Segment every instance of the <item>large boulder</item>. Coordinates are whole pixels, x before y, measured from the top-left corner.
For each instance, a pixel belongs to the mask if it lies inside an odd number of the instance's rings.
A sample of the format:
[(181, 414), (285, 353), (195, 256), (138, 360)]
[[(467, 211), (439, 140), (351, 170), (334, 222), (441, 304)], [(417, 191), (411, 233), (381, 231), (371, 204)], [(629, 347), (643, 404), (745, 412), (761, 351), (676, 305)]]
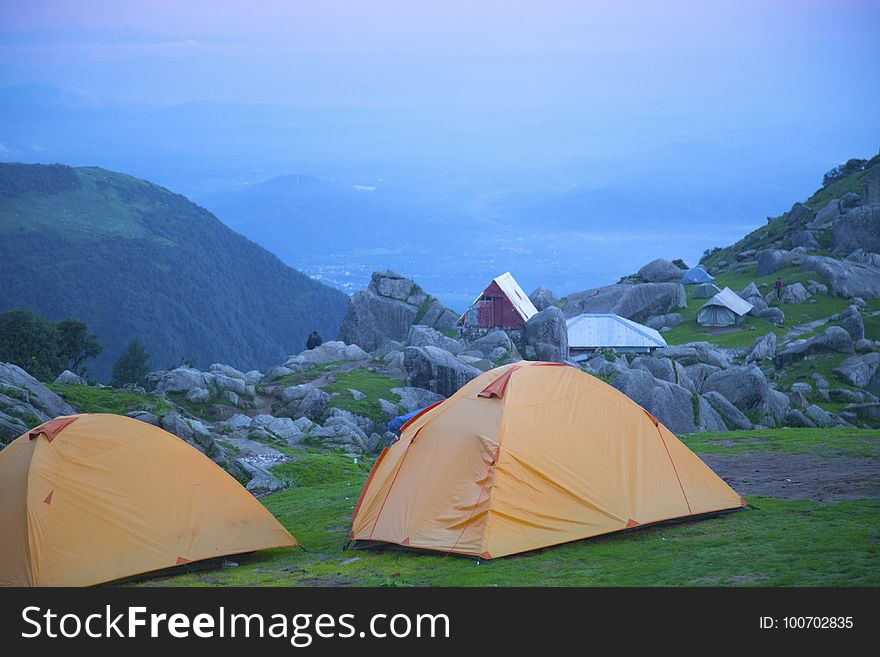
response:
[(758, 362), (772, 359), (776, 352), (777, 341), (777, 337), (775, 333), (771, 332), (756, 339), (745, 359), (745, 363)]
[(720, 416), (706, 399), (676, 384), (656, 379), (645, 369), (635, 368), (621, 372), (611, 385), (651, 413), (671, 431), (675, 433), (689, 433), (701, 431), (726, 431), (726, 425)]
[(705, 393), (703, 397), (720, 415), (729, 429), (734, 430), (749, 430), (753, 428), (752, 421), (725, 397), (714, 389)]
[(757, 252), (757, 268), (756, 275), (760, 277), (774, 273), (793, 264), (795, 257), (795, 252), (776, 249), (767, 249)]
[(644, 281), (649, 283), (678, 282), (682, 279), (682, 270), (670, 261), (662, 258), (658, 258), (643, 266), (638, 272), (638, 276)]
[(348, 453), (362, 454), (367, 452), (369, 439), (363, 430), (348, 418), (340, 416), (332, 416), (327, 419), (323, 426), (316, 426), (309, 431), (307, 436), (310, 441), (318, 442), (324, 447), (330, 449), (341, 449)]
[(197, 369), (185, 367), (180, 367), (165, 372), (161, 372), (155, 386), (156, 390), (160, 392), (171, 393), (184, 393), (193, 388), (207, 388), (212, 377), (208, 379), (205, 374)]
[(408, 413), (431, 405), (444, 399), (444, 396), (432, 391), (426, 389), (414, 387), (397, 387), (390, 390), (400, 398), (400, 404)]
[(540, 311), (557, 304), (558, 300), (555, 294), (545, 286), (538, 286), (529, 296), (529, 298), (538, 311)]
[(386, 272), (374, 272), (367, 289), (355, 293), (339, 331), (338, 339), (350, 344), (356, 344), (368, 351), (376, 350), (387, 340), (404, 341), (411, 324), (423, 324), (439, 330), (453, 329), (458, 316), (428, 295), (413, 281), (390, 271)]
[(719, 371), (709, 376), (703, 384), (703, 390), (707, 392), (714, 390), (721, 394), (740, 410), (747, 414), (753, 412), (759, 413), (764, 416), (770, 416), (777, 421), (781, 421), (784, 417), (790, 403), (788, 397), (783, 393), (772, 388), (768, 382), (763, 372), (755, 365), (748, 366), (738, 366)]
[(634, 284), (622, 283), (570, 294), (563, 309), (566, 317), (570, 318), (583, 313), (613, 313), (632, 320), (641, 321), (651, 316), (663, 314), (686, 307), (686, 296), (684, 286), (678, 283), (646, 283)]
[(869, 252), (880, 253), (880, 204), (873, 204), (850, 209), (833, 224), (832, 231), (832, 253), (846, 255), (859, 248)]
[(880, 393), (880, 353), (874, 352), (861, 355), (853, 356), (846, 359), (833, 371), (836, 377), (852, 386), (868, 389), (873, 392)]
[(245, 459), (238, 459), (236, 462), (247, 475), (250, 479), (246, 485), (246, 489), (256, 497), (260, 497), (286, 488), (285, 484), (277, 478), (268, 470), (260, 465)]
[(830, 326), (822, 333), (804, 341), (794, 343), (778, 353), (773, 359), (774, 368), (780, 369), (811, 355), (827, 353), (854, 353), (853, 341), (848, 332), (839, 326)]
[(682, 315), (679, 313), (668, 313), (649, 318), (645, 323), (645, 325), (656, 330), (659, 330), (665, 327), (672, 328), (682, 323), (683, 319)]
[(423, 325), (414, 325), (410, 327), (405, 340), (405, 346), (413, 346), (417, 347), (432, 346), (443, 349), (453, 354), (458, 354), (465, 350), (462, 343), (447, 336), (434, 329)]
[(858, 307), (855, 305), (850, 305), (846, 310), (831, 317), (831, 321), (838, 321), (841, 325), (850, 335), (854, 342), (856, 342), (865, 338), (865, 331), (864, 322)]
[(28, 405), (37, 411), (38, 418), (42, 421), (62, 415), (69, 415), (75, 413), (74, 409), (61, 398), (20, 367), (10, 363), (0, 363), (0, 394), (16, 399)]
[(858, 260), (840, 260), (826, 256), (808, 256), (802, 260), (800, 267), (803, 272), (816, 272), (827, 280), (833, 294), (847, 298), (860, 297), (864, 299), (880, 297), (880, 265), (874, 263), (874, 258), (865, 258)]
[(564, 314), (558, 307), (551, 306), (532, 316), (524, 325), (523, 340), (524, 355), (528, 358), (551, 362), (563, 362), (569, 358), (568, 333)]
[(305, 416), (298, 418), (295, 420), (289, 417), (277, 417), (267, 414), (259, 414), (253, 419), (252, 426), (261, 427), (283, 441), (289, 446), (293, 446), (299, 444), (305, 434), (313, 425), (312, 420)]
[(516, 349), (508, 333), (502, 330), (495, 330), (474, 341), (467, 344), (467, 349), (477, 351), (484, 357), (489, 358), (500, 349), (510, 354), (516, 353)]
[(809, 251), (815, 251), (820, 249), (820, 245), (817, 236), (817, 232), (813, 230), (801, 230), (792, 234), (790, 242), (792, 247), (801, 247)]
[(372, 357), (357, 344), (347, 344), (341, 341), (328, 341), (310, 350), (306, 350), (297, 355), (290, 358), (285, 362), (284, 366), (296, 371), (307, 369), (330, 362), (346, 362), (368, 360)]
[[(220, 363), (215, 363), (209, 366), (208, 371), (212, 373), (217, 373), (232, 378), (246, 380), (248, 375), (228, 365)], [(248, 381), (248, 383), (253, 383), (252, 381)]]
[(779, 307), (766, 307), (757, 311), (753, 308), (751, 314), (755, 316), (766, 320), (776, 326), (782, 326), (785, 321), (785, 314)]
[(479, 369), (463, 363), (449, 352), (433, 346), (407, 347), (404, 351), (404, 368), (407, 373), (410, 386), (427, 389), (445, 397), (450, 396), (466, 383), (482, 373)]
[(831, 227), (840, 217), (839, 199), (833, 199), (817, 212), (815, 218), (806, 226), (810, 229), (819, 230)]
[(321, 416), (329, 399), (329, 395), (318, 387), (307, 384), (303, 384), (286, 388), (282, 392), (282, 401), (283, 405), (276, 415), (283, 417), (295, 418), (306, 417), (314, 421)]
[(65, 370), (55, 379), (54, 384), (69, 385), (87, 385), (87, 382), (82, 378), (69, 370)]
[(647, 370), (657, 379), (668, 382), (674, 383), (688, 390), (695, 390), (694, 385), (690, 380), (683, 365), (669, 358), (660, 358), (640, 356), (632, 360), (631, 368), (639, 368)]
[(693, 365), (697, 363), (703, 363), (722, 368), (731, 367), (730, 359), (724, 352), (708, 342), (695, 342), (682, 345), (675, 345), (655, 350), (653, 355), (656, 357), (671, 358), (685, 366)]
[(801, 283), (797, 282), (785, 287), (779, 299), (781, 303), (792, 305), (801, 304), (807, 301), (812, 296), (806, 288)]

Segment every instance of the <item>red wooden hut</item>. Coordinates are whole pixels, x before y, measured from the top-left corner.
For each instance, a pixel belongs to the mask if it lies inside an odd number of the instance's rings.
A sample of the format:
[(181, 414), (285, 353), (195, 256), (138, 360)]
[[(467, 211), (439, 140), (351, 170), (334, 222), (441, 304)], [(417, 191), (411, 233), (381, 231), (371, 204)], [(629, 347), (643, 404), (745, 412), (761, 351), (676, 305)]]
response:
[(538, 312), (534, 305), (510, 273), (506, 272), (493, 280), (474, 301), (468, 309), (458, 320), (458, 325), (466, 328), (483, 329), (520, 329), (526, 321)]

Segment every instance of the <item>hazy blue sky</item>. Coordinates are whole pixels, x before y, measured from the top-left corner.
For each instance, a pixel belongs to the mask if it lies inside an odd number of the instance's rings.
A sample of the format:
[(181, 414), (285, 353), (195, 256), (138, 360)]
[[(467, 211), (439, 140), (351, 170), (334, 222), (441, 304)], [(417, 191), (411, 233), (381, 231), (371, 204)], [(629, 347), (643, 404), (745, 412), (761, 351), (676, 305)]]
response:
[[(420, 173), (421, 181), (476, 185), (492, 179), (492, 190), (482, 189), (458, 206), (486, 211), (487, 201), (513, 190), (551, 192), (627, 185), (658, 190), (689, 206), (689, 222), (707, 207), (729, 209), (707, 214), (704, 229), (676, 254), (673, 235), (656, 255), (697, 257), (702, 249), (732, 239), (814, 192), (824, 170), (851, 157), (871, 157), (880, 145), (880, 2), (860, 0), (591, 2), (582, 0), (302, 1), (58, 0), (0, 1), (0, 87), (42, 83), (77, 93), (71, 105), (128, 112), (121, 115), (91, 114), (64, 134), (54, 134), (43, 124), (0, 128), (0, 159), (49, 160), (123, 168), (191, 195), (294, 172), (368, 183)], [(642, 250), (629, 261), (611, 262), (588, 282), (630, 272)], [(583, 232), (606, 230), (615, 217), (585, 214)], [(140, 120), (151, 113), (164, 118), (152, 128)], [(83, 143), (72, 143), (71, 131), (82, 134)], [(247, 105), (234, 112), (229, 103)]]

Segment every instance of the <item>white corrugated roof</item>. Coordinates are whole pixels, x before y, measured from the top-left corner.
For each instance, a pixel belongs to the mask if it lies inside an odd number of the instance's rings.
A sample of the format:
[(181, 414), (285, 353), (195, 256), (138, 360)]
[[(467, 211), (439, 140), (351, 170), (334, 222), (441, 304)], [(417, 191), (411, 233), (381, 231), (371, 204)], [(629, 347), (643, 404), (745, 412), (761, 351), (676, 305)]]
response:
[(667, 343), (660, 333), (656, 330), (615, 314), (597, 314), (588, 313), (579, 315), (567, 320), (569, 348), (635, 347), (650, 348), (666, 347)]
[[(513, 277), (509, 271), (505, 273), (493, 279), (493, 280), (510, 300), (512, 304), (524, 321), (527, 321), (533, 316), (538, 313), (538, 310)], [(484, 294), (481, 292), (472, 303), (471, 307), (479, 301)], [(459, 319), (460, 322), (467, 314), (467, 311)]]
[(703, 307), (712, 306), (722, 306), (731, 310), (739, 316), (743, 316), (753, 309), (753, 305), (741, 298), (733, 291), (728, 287), (725, 288), (713, 296)]

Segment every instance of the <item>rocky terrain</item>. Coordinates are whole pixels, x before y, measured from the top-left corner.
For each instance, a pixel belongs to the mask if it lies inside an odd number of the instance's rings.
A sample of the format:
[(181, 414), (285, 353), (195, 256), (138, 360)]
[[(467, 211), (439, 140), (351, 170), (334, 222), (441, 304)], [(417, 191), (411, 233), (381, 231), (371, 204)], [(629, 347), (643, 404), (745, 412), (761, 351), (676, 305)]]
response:
[[(272, 473), (274, 467), (307, 451), (343, 452), (356, 460), (376, 453), (394, 437), (385, 430), (389, 419), (446, 398), (471, 379), (492, 368), (524, 358), (570, 363), (620, 390), (678, 434), (788, 427), (880, 427), (880, 164), (856, 175), (863, 187), (827, 200), (817, 212), (810, 204), (796, 204), (792, 210), (734, 246), (708, 254), (703, 263), (721, 286), (729, 286), (755, 307), (742, 323), (721, 330), (696, 326), (695, 313), (704, 302), (679, 283), (682, 265), (656, 259), (619, 283), (559, 297), (542, 286), (530, 295), (540, 310), (519, 332), (497, 331), (465, 340), (454, 331), (457, 316), (413, 281), (393, 272), (375, 272), (367, 289), (353, 295), (336, 341), (329, 341), (261, 370), (243, 371), (218, 362), (203, 370), (185, 367), (150, 372), (143, 387), (121, 390), (93, 385), (66, 371), (51, 384), (41, 383), (14, 365), (0, 364), (0, 442), (5, 443), (43, 421), (72, 412), (118, 412), (163, 427), (211, 457), (259, 495), (290, 485)], [(659, 329), (671, 345), (648, 354), (597, 353), (580, 363), (569, 362), (565, 319), (583, 312), (613, 312)], [(782, 294), (777, 295), (771, 282), (778, 276), (786, 279)], [(820, 199), (830, 192), (826, 186), (816, 194)], [(828, 188), (847, 189), (840, 180)]]

